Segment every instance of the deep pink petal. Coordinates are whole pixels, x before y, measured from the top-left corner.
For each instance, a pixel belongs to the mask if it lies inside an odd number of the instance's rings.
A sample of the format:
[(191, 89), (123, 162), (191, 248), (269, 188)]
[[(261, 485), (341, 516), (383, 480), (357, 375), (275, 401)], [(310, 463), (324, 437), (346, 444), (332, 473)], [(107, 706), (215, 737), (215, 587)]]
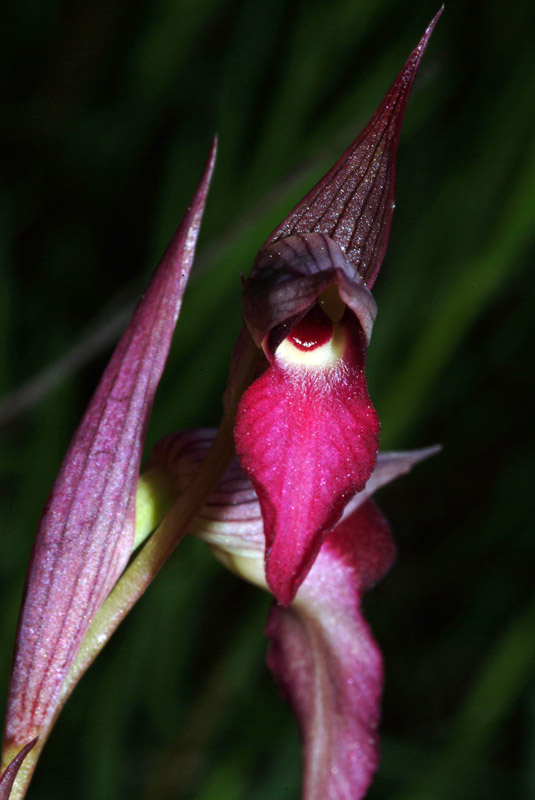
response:
[(430, 37), (442, 12), (442, 7), (429, 25), (417, 47), (411, 54), (366, 128), (321, 181), (312, 189), (283, 222), (279, 224), (266, 241), (266, 245), (297, 233), (317, 232), (328, 235), (340, 246), (368, 286), (372, 286), (379, 270), (385, 253), (392, 220), (394, 201), (396, 154), (406, 105), (418, 67)]
[(35, 745), (39, 739), (35, 738), (23, 747), (21, 749), (8, 765), (4, 771), (0, 776), (0, 800), (9, 800), (13, 785), (21, 766), (25, 758)]
[(308, 572), (327, 532), (335, 525), (350, 497), (363, 489), (374, 468), (377, 453), (379, 424), (367, 391), (364, 370), (366, 343), (362, 328), (349, 311), (340, 324), (345, 341), (342, 357), (331, 366), (323, 368), (288, 365), (279, 359), (277, 350), (270, 367), (245, 393), (239, 405), (235, 431), (236, 449), (244, 470), (251, 479), (261, 504), (266, 542), (266, 572), (268, 584), (280, 604), (288, 606)]
[(395, 551), (388, 524), (372, 502), (368, 501), (343, 522), (327, 537), (315, 562), (290, 608), (272, 607), (266, 631), (270, 641), (268, 663), (283, 693), (296, 712), (303, 743), (303, 800), (358, 800), (363, 797), (377, 767), (379, 758), (378, 727), (383, 674), (381, 655), (360, 612), (360, 599), (363, 592), (381, 578), (391, 565)]
[(155, 392), (164, 366), (193, 258), (199, 228), (215, 159), (215, 141), (205, 170), (191, 204), (148, 288), (117, 347), (71, 443), (41, 519), (27, 577), (24, 603), (19, 622), (8, 705), (6, 742), (16, 744), (25, 742), (50, 723), (62, 683), (93, 617), (123, 570), (131, 554), (134, 536), (135, 496), (143, 442)]

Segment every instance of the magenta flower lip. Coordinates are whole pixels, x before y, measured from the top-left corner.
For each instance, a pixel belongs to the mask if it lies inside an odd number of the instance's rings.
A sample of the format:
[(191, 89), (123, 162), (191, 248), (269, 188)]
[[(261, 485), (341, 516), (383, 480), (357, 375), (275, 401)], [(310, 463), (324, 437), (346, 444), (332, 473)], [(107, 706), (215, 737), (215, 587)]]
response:
[[(251, 479), (261, 503), (266, 541), (266, 573), (269, 586), (282, 606), (290, 603), (316, 557), (324, 537), (337, 521), (350, 497), (363, 489), (374, 467), (378, 448), (378, 420), (369, 398), (363, 369), (366, 349), (365, 335), (350, 311), (337, 326), (342, 344), (340, 359), (333, 365), (308, 369), (298, 361), (298, 366), (288, 365), (290, 358), (286, 348), (284, 360), (277, 355), (285, 344), (280, 345), (269, 368), (245, 393), (239, 405), (235, 431), (236, 444), (242, 467)], [(309, 351), (301, 354), (307, 361), (326, 346)]]

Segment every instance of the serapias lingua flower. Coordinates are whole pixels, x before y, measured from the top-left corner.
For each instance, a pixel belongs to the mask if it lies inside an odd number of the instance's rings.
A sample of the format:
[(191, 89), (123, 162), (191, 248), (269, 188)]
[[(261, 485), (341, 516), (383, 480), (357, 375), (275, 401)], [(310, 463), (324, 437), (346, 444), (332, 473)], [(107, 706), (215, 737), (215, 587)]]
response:
[[(235, 435), (238, 458), (193, 524), (191, 531), (205, 540), (223, 563), (238, 575), (271, 591), (278, 602), (271, 609), (266, 632), (270, 640), (268, 662), (284, 695), (295, 709), (303, 742), (303, 800), (359, 800), (366, 792), (379, 762), (378, 727), (382, 686), (382, 657), (360, 612), (360, 597), (388, 571), (395, 553), (389, 526), (370, 498), (375, 489), (406, 471), (412, 464), (436, 450), (377, 456), (379, 424), (365, 385), (365, 357), (377, 308), (370, 291), (383, 259), (391, 223), (394, 198), (395, 159), (405, 104), (424, 50), (441, 12), (438, 12), (366, 128), (341, 159), (267, 239), (242, 290), (244, 318), (249, 333), (265, 355), (264, 372), (244, 393), (238, 407)], [(152, 464), (172, 476), (177, 493), (183, 491), (208, 448), (210, 431), (200, 431), (168, 437), (153, 451)]]
[(321, 544), (340, 517), (349, 499), (366, 485), (375, 465), (379, 441), (379, 422), (368, 393), (365, 375), (366, 354), (377, 309), (371, 291), (386, 250), (394, 206), (395, 163), (404, 110), (421, 58), (440, 15), (439, 10), (365, 129), (327, 174), (270, 235), (260, 251), (243, 289), (244, 322), (257, 345), (262, 347), (269, 366), (244, 394), (239, 406), (235, 432), (236, 449), (243, 468), (252, 481), (261, 504), (266, 542), (266, 571), (268, 584), (281, 606), (290, 604), (319, 552)]
[[(385, 573), (394, 555), (388, 526), (368, 497), (388, 472), (394, 478), (423, 454), (377, 457), (379, 424), (365, 385), (365, 359), (376, 310), (370, 290), (382, 262), (392, 218), (395, 158), (403, 115), (411, 84), (440, 11), (415, 49), (368, 126), (342, 158), (269, 237), (259, 253), (243, 291), (244, 327), (234, 354), (221, 427), (205, 460), (191, 458), (196, 449), (182, 452), (170, 471), (179, 497), (160, 527), (125, 571), (134, 546), (135, 491), (147, 421), (188, 277), (215, 156), (212, 152), (192, 204), (115, 353), (67, 453), (40, 524), (30, 566), (18, 629), (5, 732), (0, 800), (23, 798), (39, 751), (76, 679), (139, 597), (178, 541), (189, 530), (201, 534), (232, 570), (272, 591), (278, 603), (272, 610), (267, 631), (271, 641), (268, 663), (297, 713), (305, 745), (304, 794), (306, 800), (357, 800), (365, 793), (377, 764), (377, 727), (382, 679), (381, 658), (358, 608), (362, 593)], [(240, 460), (204, 505), (231, 459), (230, 437), (235, 415), (235, 447)], [(235, 414), (239, 397), (257, 372), (263, 358), (264, 370), (245, 391)], [(238, 481), (238, 497), (227, 482)], [(224, 519), (211, 519), (212, 506)], [(180, 474), (188, 474), (187, 484), (180, 486)], [(75, 665), (85, 646), (82, 667)]]

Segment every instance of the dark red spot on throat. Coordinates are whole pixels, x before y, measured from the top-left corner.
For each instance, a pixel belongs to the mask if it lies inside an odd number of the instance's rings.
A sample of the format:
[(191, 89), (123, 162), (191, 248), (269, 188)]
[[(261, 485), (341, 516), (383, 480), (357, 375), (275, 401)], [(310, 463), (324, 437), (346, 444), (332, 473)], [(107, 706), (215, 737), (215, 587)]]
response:
[(294, 346), (303, 351), (311, 351), (329, 342), (332, 337), (333, 331), (333, 322), (320, 308), (316, 303), (312, 308), (295, 327), (288, 336), (288, 339)]

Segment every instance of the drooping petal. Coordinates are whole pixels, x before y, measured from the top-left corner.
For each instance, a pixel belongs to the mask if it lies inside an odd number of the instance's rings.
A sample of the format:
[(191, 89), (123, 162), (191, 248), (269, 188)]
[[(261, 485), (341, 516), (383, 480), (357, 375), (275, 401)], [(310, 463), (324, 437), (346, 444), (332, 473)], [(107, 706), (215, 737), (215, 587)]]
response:
[[(439, 448), (432, 447), (415, 451), (379, 454), (377, 465), (364, 490), (352, 498), (345, 513), (350, 512), (325, 539), (317, 558), (290, 608), (272, 607), (266, 632), (271, 640), (268, 662), (283, 692), (296, 712), (303, 741), (303, 800), (358, 800), (364, 795), (378, 764), (379, 752), (377, 729), (382, 681), (381, 657), (359, 608), (361, 595), (385, 574), (394, 558), (394, 547), (387, 523), (368, 498), (378, 489), (408, 471), (418, 462), (436, 453)], [(267, 590), (263, 560), (263, 520), (253, 487), (236, 459), (190, 528), (190, 533), (203, 539), (226, 566), (241, 577)], [(161, 465), (178, 483), (187, 484), (188, 477), (208, 450), (215, 431), (193, 431), (170, 436), (157, 446), (150, 463)]]
[(198, 233), (215, 159), (215, 143), (191, 204), (115, 351), (72, 441), (50, 495), (39, 526), (27, 578), (23, 607), (19, 621), (6, 724), (6, 746), (22, 744), (50, 724), (61, 686), (92, 619), (124, 568), (132, 552), (135, 514), (135, 495), (143, 442), (155, 392), (164, 366), (193, 258)]
[(368, 395), (364, 371), (366, 342), (362, 328), (351, 312), (346, 311), (341, 321), (328, 328), (329, 323), (318, 322), (315, 310), (315, 316), (306, 315), (275, 351), (271, 366), (244, 394), (239, 406), (235, 430), (236, 449), (243, 468), (253, 483), (261, 504), (266, 542), (266, 573), (269, 586), (280, 604), (289, 605), (314, 560), (324, 538), (340, 517), (350, 497), (363, 489), (374, 468), (378, 447), (379, 422)]
[(384, 575), (391, 565), (395, 551), (388, 524), (371, 501), (367, 501), (349, 517), (338, 525), (325, 541), (311, 571), (302, 585), (292, 606), (288, 608), (272, 607), (266, 630), (271, 641), (267, 659), (282, 692), (296, 712), (303, 743), (303, 800), (358, 800), (364, 796), (379, 761), (378, 727), (383, 673), (381, 656), (359, 608), (362, 594)]
[(21, 748), (17, 754), (13, 758), (4, 771), (0, 776), (0, 800), (9, 800), (12, 788), (25, 758), (33, 748), (37, 742), (37, 737)]
[(366, 128), (332, 168), (268, 237), (266, 245), (295, 234), (317, 232), (327, 235), (339, 245), (369, 287), (374, 283), (385, 253), (391, 225), (394, 202), (396, 154), (406, 105), (418, 67), (431, 35), (442, 13), (442, 7), (429, 25), (418, 45), (411, 54)]

